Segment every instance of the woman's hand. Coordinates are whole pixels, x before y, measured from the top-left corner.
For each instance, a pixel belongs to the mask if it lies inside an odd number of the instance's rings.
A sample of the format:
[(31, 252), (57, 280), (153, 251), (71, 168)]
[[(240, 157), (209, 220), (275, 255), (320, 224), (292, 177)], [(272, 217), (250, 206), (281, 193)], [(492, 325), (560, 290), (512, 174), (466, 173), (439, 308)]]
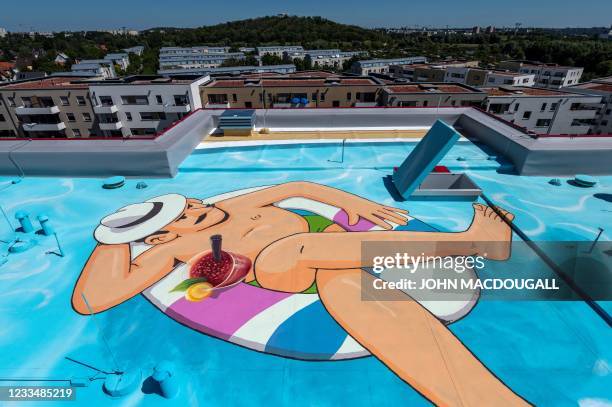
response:
[(406, 225), (408, 221), (406, 217), (408, 211), (401, 209), (378, 204), (363, 198), (358, 198), (360, 199), (350, 201), (350, 206), (342, 209), (348, 214), (348, 222), (350, 226), (357, 224), (360, 217), (365, 219), (387, 230), (393, 229), (393, 226), (387, 222), (392, 222), (399, 225)]

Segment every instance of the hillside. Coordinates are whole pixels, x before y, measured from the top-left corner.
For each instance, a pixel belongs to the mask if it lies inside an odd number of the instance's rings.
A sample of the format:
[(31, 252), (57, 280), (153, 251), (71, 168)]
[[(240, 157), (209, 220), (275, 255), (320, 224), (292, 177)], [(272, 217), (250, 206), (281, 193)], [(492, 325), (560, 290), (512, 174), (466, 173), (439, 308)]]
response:
[(152, 46), (171, 43), (175, 45), (184, 46), (200, 44), (220, 44), (234, 46), (253, 46), (265, 44), (299, 44), (307, 48), (321, 48), (338, 47), (344, 49), (367, 49), (381, 47), (391, 39), (388, 35), (380, 31), (368, 29), (352, 25), (341, 24), (319, 17), (270, 16), (231, 22), (191, 29), (159, 28), (147, 30), (146, 34), (154, 44)]

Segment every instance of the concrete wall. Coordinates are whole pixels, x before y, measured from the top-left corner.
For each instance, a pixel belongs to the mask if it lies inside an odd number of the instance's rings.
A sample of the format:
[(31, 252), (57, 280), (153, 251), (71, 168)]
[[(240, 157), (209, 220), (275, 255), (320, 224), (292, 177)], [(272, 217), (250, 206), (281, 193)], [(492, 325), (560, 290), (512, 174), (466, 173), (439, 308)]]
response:
[(214, 125), (212, 117), (203, 111), (198, 111), (191, 116), (192, 120), (185, 120), (156, 139), (152, 140), (135, 139), (125, 140), (32, 140), (0, 141), (0, 175), (21, 175), (22, 171), (27, 176), (105, 177), (115, 175), (153, 177), (172, 177), (176, 175), (178, 166), (193, 150), (206, 134), (212, 130)]

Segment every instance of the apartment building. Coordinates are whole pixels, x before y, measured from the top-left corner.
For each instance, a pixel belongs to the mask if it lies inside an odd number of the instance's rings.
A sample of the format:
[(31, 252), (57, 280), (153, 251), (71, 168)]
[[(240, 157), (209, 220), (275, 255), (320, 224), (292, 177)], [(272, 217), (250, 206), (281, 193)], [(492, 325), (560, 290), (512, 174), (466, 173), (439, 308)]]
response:
[(48, 77), (40, 79), (10, 83), (0, 87), (0, 137), (53, 138), (72, 138), (98, 136), (99, 132), (87, 83), (72, 77)]
[(612, 134), (612, 77), (591, 80), (590, 82), (583, 83), (567, 88), (568, 92), (569, 91), (586, 95), (597, 95), (602, 97), (602, 105), (597, 111), (592, 125), (590, 131), (593, 134)]
[(441, 82), (445, 81), (446, 72), (449, 67), (465, 68), (472, 67), (478, 67), (479, 61), (446, 61), (444, 62), (432, 63), (398, 64), (394, 64), (389, 67), (389, 73), (398, 78), (403, 78), (413, 82)]
[(535, 86), (543, 88), (557, 89), (573, 85), (579, 83), (584, 69), (580, 67), (574, 67), (562, 66), (554, 64), (547, 64), (530, 61), (514, 60), (503, 61), (498, 64), (498, 68), (523, 73), (535, 75)]
[(260, 108), (319, 107), (355, 107), (378, 106), (382, 84), (377, 79), (369, 77), (337, 76), (323, 72), (319, 75), (314, 72), (307, 75), (302, 74), (279, 76), (255, 76), (236, 78), (220, 77), (214, 79), (200, 87), (201, 97), (205, 107)]
[(144, 46), (140, 45), (139, 46), (135, 46), (123, 49), (123, 51), (129, 54), (132, 53), (137, 55), (140, 56), (143, 54), (144, 50)]
[(242, 60), (246, 58), (243, 52), (235, 52), (233, 53), (216, 53), (210, 54), (206, 53), (194, 54), (181, 54), (171, 55), (173, 54), (163, 55), (160, 52), (159, 61), (159, 66), (160, 70), (182, 69), (186, 70), (190, 70), (210, 68), (215, 68), (221, 66), (226, 61), (230, 59)]
[(170, 69), (158, 70), (158, 75), (171, 76), (198, 76), (226, 74), (233, 75), (270, 73), (283, 74), (289, 74), (297, 71), (294, 64), (284, 64), (282, 65), (250, 66), (219, 67), (215, 68), (185, 69)]
[(394, 65), (390, 67), (390, 73), (395, 77), (400, 78), (404, 78), (412, 82), (448, 82), (459, 83), (477, 87), (506, 85), (515, 86), (533, 86), (535, 82), (535, 75), (509, 71), (478, 68), (479, 61), (449, 61), (451, 62), (405, 65)]
[(295, 59), (304, 60), (308, 61), (313, 68), (331, 67), (336, 68), (342, 68), (344, 62), (349, 60), (355, 56), (368, 56), (367, 52), (363, 51), (342, 51), (339, 49), (314, 49), (311, 50), (287, 51), (283, 52), (283, 59), (286, 60), (291, 61)]
[(262, 57), (265, 55), (272, 55), (277, 57), (282, 58), (285, 52), (289, 54), (296, 53), (303, 53), (305, 49), (301, 46), (291, 46), (274, 45), (270, 46), (260, 46), (256, 48), (258, 57)]
[(532, 87), (512, 87), (502, 86), (498, 87), (483, 88), (487, 95), (484, 106), (487, 111), (497, 115), (505, 120), (535, 132), (545, 134), (571, 134), (575, 135), (588, 134), (598, 111), (601, 106), (601, 96), (591, 95), (584, 95), (577, 93), (551, 89)]
[(411, 107), (432, 107), (453, 106), (457, 107), (464, 106), (480, 106), (486, 97), (486, 93), (479, 89), (462, 84), (436, 83), (421, 83), (417, 84), (392, 84), (382, 87), (381, 102), (382, 106)]
[(155, 76), (132, 76), (120, 80), (91, 82), (89, 84), (91, 99), (94, 104), (93, 109), (103, 136), (124, 137), (152, 136), (163, 130), (192, 111), (202, 107), (199, 91), (199, 86), (208, 81), (210, 77), (184, 77), (178, 78)]
[(230, 47), (224, 46), (213, 46), (201, 45), (203, 46), (185, 47), (161, 47), (159, 53), (160, 57), (163, 56), (186, 56), (190, 55), (211, 54), (225, 54), (229, 52)]
[(114, 67), (114, 63), (112, 60), (102, 59), (94, 59), (92, 60), (81, 60), (77, 63), (71, 66), (71, 72), (77, 76), (86, 76), (106, 78), (109, 79), (116, 78), (116, 72)]
[(113, 64), (118, 65), (121, 69), (125, 71), (128, 67), (130, 62), (129, 59), (129, 54), (124, 52), (125, 53), (110, 53), (106, 55), (105, 55), (104, 59), (107, 60), (111, 61)]
[(426, 57), (420, 56), (411, 57), (388, 59), (376, 59), (356, 61), (352, 64), (351, 69), (353, 73), (363, 76), (367, 76), (371, 73), (388, 73), (391, 65), (406, 65), (426, 63), (427, 61)]

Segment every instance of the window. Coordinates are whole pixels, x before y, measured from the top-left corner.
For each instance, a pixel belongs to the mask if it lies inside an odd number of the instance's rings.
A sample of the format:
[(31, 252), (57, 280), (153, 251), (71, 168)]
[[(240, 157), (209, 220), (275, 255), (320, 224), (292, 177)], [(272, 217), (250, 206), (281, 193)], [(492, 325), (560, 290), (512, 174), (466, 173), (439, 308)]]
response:
[(548, 103), (543, 103), (541, 106), (541, 107), (540, 111), (542, 112), (546, 110), (547, 104)]
[(22, 97), (22, 103), (24, 107), (28, 108), (32, 107), (32, 102), (30, 97)]
[(235, 94), (232, 94), (232, 99), (234, 103), (238, 101), (237, 94), (233, 93)]
[(8, 97), (8, 102), (9, 106), (13, 107), (16, 106), (15, 102), (14, 97)]
[(76, 137), (81, 137), (81, 133), (79, 129), (72, 129), (73, 136)]
[(76, 121), (75, 116), (73, 113), (66, 113), (67, 120), (70, 122), (74, 122)]
[[(208, 97), (208, 102), (211, 104), (226, 104), (227, 102), (227, 95), (223, 94), (209, 94)], [(268, 94), (269, 96), (270, 98), (270, 94)]]
[(325, 93), (321, 93), (320, 96), (320, 101), (325, 101)]
[(0, 114), (0, 122), (5, 122), (6, 120), (4, 116), (5, 115)]
[(156, 103), (161, 105), (163, 103), (162, 96), (160, 95), (156, 95)]
[(188, 98), (186, 95), (174, 95), (174, 102), (176, 106), (185, 106), (189, 103)]
[(428, 105), (428, 101), (426, 100), (425, 99), (422, 103), (423, 108), (424, 107), (427, 107)]
[(91, 122), (91, 117), (90, 113), (83, 113), (83, 120), (86, 122)]
[(126, 116), (126, 120), (128, 121), (132, 121), (132, 116), (130, 112), (126, 112), (125, 114)]
[(146, 95), (137, 95), (131, 96), (123, 96), (121, 97), (122, 101), (122, 104), (127, 105), (147, 105), (149, 104), (148, 99)]
[(164, 112), (141, 112), (140, 114), (141, 120), (146, 121), (151, 121), (166, 120), (166, 116)]
[(551, 111), (556, 111), (559, 103), (551, 103), (550, 110)]
[(608, 115), (610, 115), (612, 113), (612, 109), (607, 109), (605, 114)]
[(336, 100), (332, 101), (332, 107), (340, 107), (340, 101)]
[(249, 109), (252, 108), (252, 102), (248, 101), (246, 102), (245, 103), (245, 108)]
[(608, 121), (607, 120), (603, 120), (602, 122), (601, 120), (601, 124), (602, 126), (606, 126), (608, 125)]
[(352, 98), (352, 94), (351, 92), (347, 92), (346, 97), (347, 101), (350, 101)]
[(579, 110), (581, 105), (580, 103), (572, 103), (570, 107), (570, 110)]
[(86, 103), (85, 97), (83, 96), (78, 96), (76, 97), (77, 101), (77, 104), (81, 106), (85, 105)]
[(111, 96), (100, 96), (99, 98), (101, 106), (111, 106), (113, 105), (113, 101)]
[(546, 127), (550, 126), (551, 122), (551, 119), (538, 119), (536, 123), (536, 127)]
[(532, 112), (530, 111), (525, 111), (523, 114), (523, 120), (527, 120), (530, 119)]
[(317, 93), (312, 93), (312, 99), (313, 101), (317, 101)]
[(514, 112), (517, 112), (520, 106), (520, 103), (516, 103), (515, 105)]
[(66, 96), (60, 96), (60, 102), (62, 106), (68, 106), (69, 104), (69, 98)]

